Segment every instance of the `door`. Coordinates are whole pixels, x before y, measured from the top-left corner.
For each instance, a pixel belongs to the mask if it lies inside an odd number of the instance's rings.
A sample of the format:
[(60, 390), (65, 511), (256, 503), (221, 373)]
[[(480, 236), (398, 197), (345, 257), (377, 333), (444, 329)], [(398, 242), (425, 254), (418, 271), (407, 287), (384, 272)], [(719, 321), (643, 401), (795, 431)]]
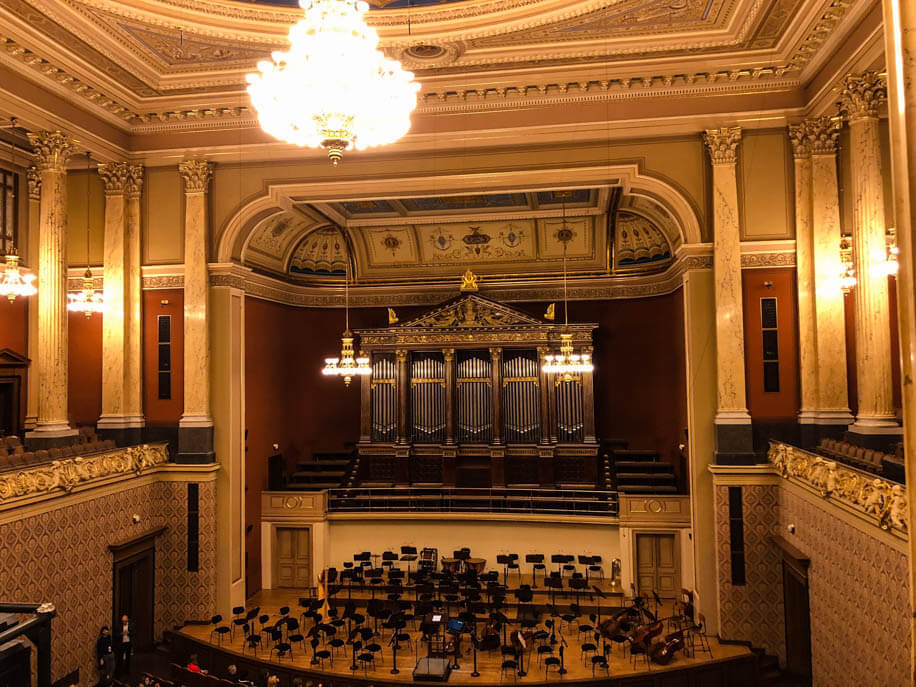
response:
[(144, 650), (153, 646), (154, 632), (153, 626), (154, 620), (154, 549), (148, 549), (114, 563), (114, 601), (112, 621), (112, 633), (116, 634), (122, 615), (128, 615), (134, 624), (134, 650)]
[(311, 587), (310, 562), (310, 528), (293, 528), (277, 527), (276, 532), (276, 538), (275, 575), (278, 587)]
[(797, 569), (784, 559), (782, 563), (786, 644), (786, 672), (805, 680), (805, 684), (812, 684), (809, 596), (807, 574)]
[(679, 562), (676, 546), (676, 539), (674, 534), (636, 534), (636, 575), (638, 592), (648, 594), (654, 591), (661, 597), (671, 598), (675, 597), (680, 587)]
[(20, 407), (19, 386), (19, 377), (0, 377), (0, 436), (14, 435), (19, 433), (19, 411)]

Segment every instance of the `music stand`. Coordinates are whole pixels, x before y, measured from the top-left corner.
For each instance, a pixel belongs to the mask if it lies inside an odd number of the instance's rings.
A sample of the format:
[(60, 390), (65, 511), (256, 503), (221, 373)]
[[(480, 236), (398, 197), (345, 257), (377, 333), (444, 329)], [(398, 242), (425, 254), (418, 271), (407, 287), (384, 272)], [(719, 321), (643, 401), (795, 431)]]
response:
[(513, 560), (510, 555), (502, 554), (498, 554), (496, 558), (497, 565), (504, 565), (503, 585), (506, 586), (507, 584), (508, 566)]
[(606, 594), (596, 585), (592, 585), (592, 589), (598, 598), (597, 605), (597, 622), (596, 624), (600, 626), (601, 622), (601, 599), (606, 598)]
[(479, 641), (475, 630), (471, 635), (471, 639), (473, 650), (473, 670), (469, 677), (475, 678), (480, 677), (480, 673), (478, 672), (477, 661), (477, 655), (478, 645)]
[(583, 578), (576, 577), (574, 578), (570, 578), (568, 585), (570, 589), (575, 593), (576, 599), (576, 604), (580, 605), (580, 594), (587, 586), (587, 581)]
[(535, 564), (543, 564), (545, 559), (544, 554), (526, 554), (525, 559), (526, 563), (532, 564), (532, 588), (536, 588), (536, 573)]

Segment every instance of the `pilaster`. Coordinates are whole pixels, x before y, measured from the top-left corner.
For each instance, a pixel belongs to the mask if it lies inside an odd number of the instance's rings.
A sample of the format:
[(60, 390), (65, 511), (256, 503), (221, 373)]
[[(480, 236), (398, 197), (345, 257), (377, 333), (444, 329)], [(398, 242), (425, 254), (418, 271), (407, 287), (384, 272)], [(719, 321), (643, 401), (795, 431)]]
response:
[[(39, 309), (34, 301), (28, 309), (28, 356), (32, 362), (27, 378), (27, 408), (24, 424), (25, 430), (32, 430), (37, 426), (39, 400), (38, 369)], [(27, 169), (28, 201), (28, 221), (27, 254), (28, 263), (33, 270), (37, 270), (39, 253), (40, 213), (41, 179), (39, 170), (34, 165)]]
[(212, 164), (204, 160), (186, 160), (177, 165), (183, 182), (185, 195), (184, 348), (184, 412), (179, 422), (179, 462), (211, 462), (213, 458), (213, 422), (210, 405), (210, 343), (208, 327), (208, 309), (209, 281), (207, 263), (207, 192), (212, 173)]
[(886, 83), (884, 77), (873, 71), (845, 76), (840, 93), (842, 109), (850, 128), (853, 212), (853, 254), (857, 281), (855, 289), (856, 307), (856, 347), (858, 410), (855, 423), (849, 427), (851, 432), (861, 434), (892, 434), (901, 432), (895, 416), (892, 393), (889, 302), (887, 273), (883, 268), (886, 262), (886, 227), (878, 129), (878, 110), (886, 98)]
[(67, 442), (69, 437), (77, 433), (68, 423), (68, 324), (66, 304), (66, 251), (67, 207), (66, 166), (77, 142), (59, 130), (28, 134), (35, 151), (35, 162), (39, 173), (41, 189), (38, 252), (38, 354), (36, 362), (38, 380), (38, 413), (35, 428), (25, 435), (30, 448), (47, 448)]
[(715, 418), (717, 459), (723, 462), (749, 462), (753, 460), (753, 443), (751, 422), (746, 399), (742, 285), (741, 272), (739, 209), (736, 168), (737, 164), (737, 152), (741, 139), (741, 127), (726, 127), (706, 131), (704, 138), (713, 168), (714, 252), (713, 258), (715, 282), (717, 409)]
[(143, 338), (142, 285), (142, 235), (140, 206), (144, 175), (144, 165), (134, 164), (129, 166), (125, 197), (126, 197), (125, 286), (126, 368), (125, 372), (126, 384), (124, 399), (124, 410), (127, 420), (131, 427), (142, 428), (145, 424), (143, 401), (143, 358), (142, 354)]

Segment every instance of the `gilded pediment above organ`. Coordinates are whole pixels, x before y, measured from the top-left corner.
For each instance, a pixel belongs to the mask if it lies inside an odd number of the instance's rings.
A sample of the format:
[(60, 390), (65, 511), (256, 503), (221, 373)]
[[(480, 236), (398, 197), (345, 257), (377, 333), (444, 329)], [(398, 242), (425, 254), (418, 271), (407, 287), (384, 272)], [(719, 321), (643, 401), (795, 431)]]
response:
[(407, 322), (398, 326), (405, 329), (432, 328), (464, 329), (469, 328), (497, 328), (513, 326), (543, 326), (544, 322), (534, 318), (527, 314), (478, 295), (468, 294), (448, 302), (442, 306), (416, 319)]

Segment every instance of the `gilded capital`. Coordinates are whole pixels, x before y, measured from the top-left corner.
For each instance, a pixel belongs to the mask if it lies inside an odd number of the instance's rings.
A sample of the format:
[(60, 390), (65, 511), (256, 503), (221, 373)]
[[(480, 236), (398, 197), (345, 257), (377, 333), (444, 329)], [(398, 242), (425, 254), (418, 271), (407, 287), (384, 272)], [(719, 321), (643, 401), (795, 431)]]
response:
[(838, 86), (839, 96), (839, 110), (851, 122), (864, 118), (877, 118), (879, 108), (887, 98), (887, 85), (885, 76), (873, 71), (868, 71), (858, 74), (847, 74)]
[(407, 362), (409, 356), (409, 352), (404, 349), (396, 349), (396, 355), (398, 362)]
[(209, 182), (212, 176), (212, 164), (205, 160), (187, 160), (179, 163), (178, 168), (184, 183), (186, 193), (206, 193), (208, 188)]
[(445, 362), (450, 362), (454, 360), (455, 352), (455, 348), (446, 348), (442, 351)]
[(99, 163), (97, 166), (99, 175), (103, 181), (106, 196), (124, 195), (128, 181), (129, 169), (128, 163), (122, 162), (114, 162), (112, 163)]
[(789, 126), (789, 136), (793, 146), (794, 156), (798, 158), (804, 158), (813, 155), (832, 155), (837, 153), (837, 141), (843, 124), (839, 117), (824, 115), (824, 116), (807, 119), (798, 124)]
[(41, 193), (41, 179), (39, 169), (35, 166), (30, 166), (27, 170), (26, 174), (28, 186), (28, 194), (30, 200), (39, 200)]
[(60, 172), (66, 171), (67, 162), (73, 153), (78, 142), (60, 131), (42, 131), (38, 133), (28, 133), (28, 138), (34, 149), (36, 166), (41, 171), (49, 170)]
[(724, 127), (717, 129), (707, 129), (704, 135), (704, 141), (709, 151), (711, 161), (714, 166), (719, 165), (735, 164), (737, 160), (737, 147), (741, 140), (741, 127)]
[(136, 198), (140, 196), (142, 190), (144, 175), (144, 166), (141, 164), (132, 164), (128, 166), (128, 174), (126, 186), (126, 192), (129, 197)]

